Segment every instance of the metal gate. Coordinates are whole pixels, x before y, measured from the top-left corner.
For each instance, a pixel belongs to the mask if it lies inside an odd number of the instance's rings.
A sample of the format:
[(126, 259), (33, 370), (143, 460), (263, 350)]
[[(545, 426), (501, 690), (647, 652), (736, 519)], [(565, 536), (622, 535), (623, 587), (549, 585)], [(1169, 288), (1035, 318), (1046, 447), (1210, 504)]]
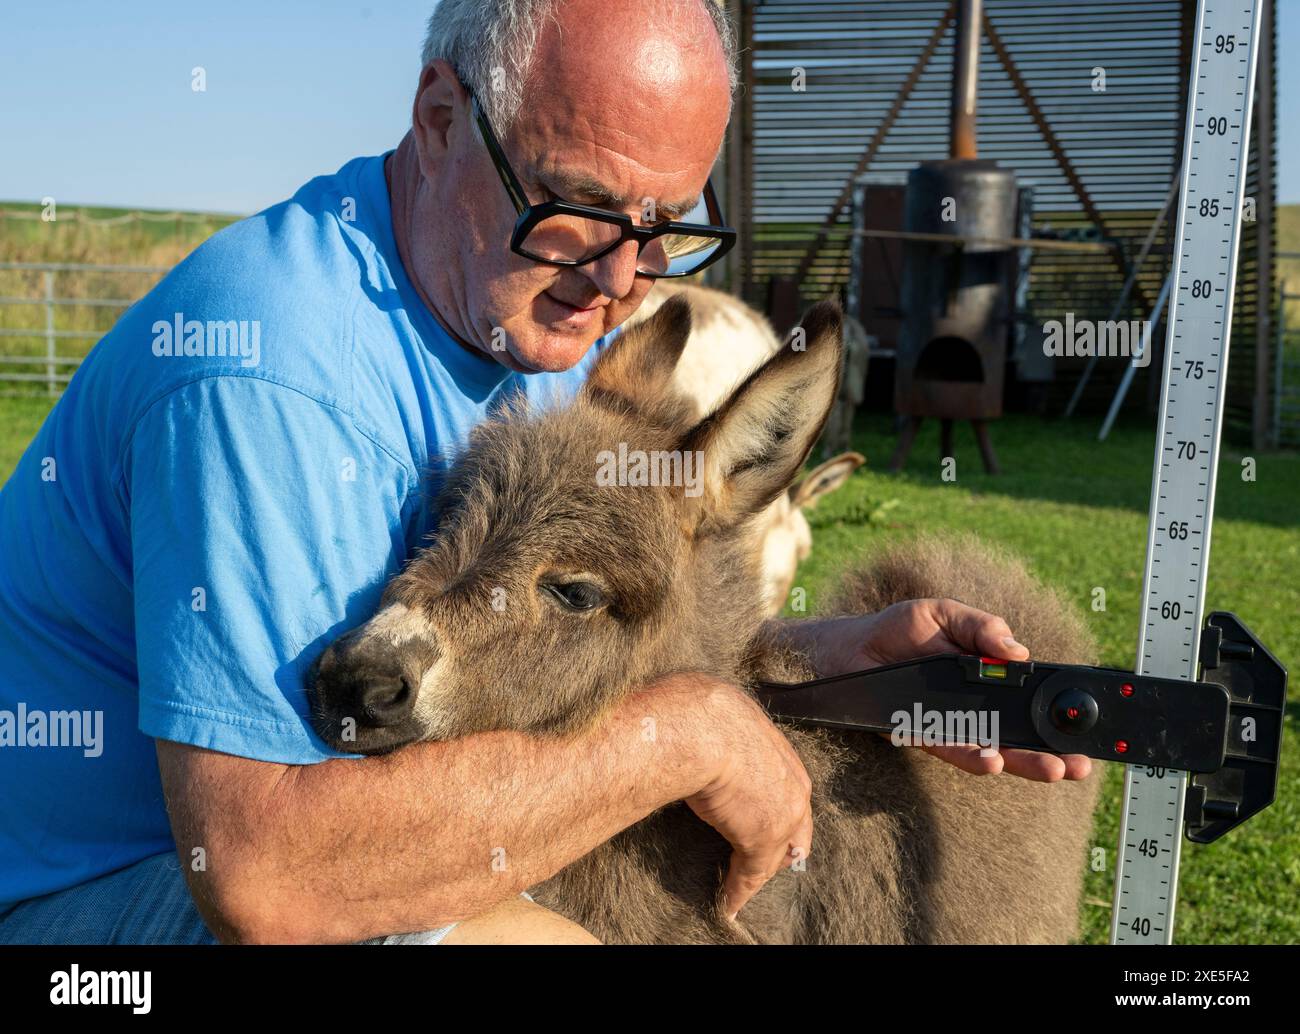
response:
[(0, 393), (8, 395), (59, 394), (95, 342), (109, 330), (121, 314), (150, 289), (170, 268), (165, 266), (105, 265), (76, 263), (0, 262)]
[[(1296, 284), (1297, 291), (1289, 291), (1289, 282), (1284, 280), (1280, 285), (1276, 324), (1274, 394), (1272, 440), (1276, 448), (1300, 448), (1300, 284)], [(1300, 259), (1300, 253), (1281, 253), (1278, 257)]]

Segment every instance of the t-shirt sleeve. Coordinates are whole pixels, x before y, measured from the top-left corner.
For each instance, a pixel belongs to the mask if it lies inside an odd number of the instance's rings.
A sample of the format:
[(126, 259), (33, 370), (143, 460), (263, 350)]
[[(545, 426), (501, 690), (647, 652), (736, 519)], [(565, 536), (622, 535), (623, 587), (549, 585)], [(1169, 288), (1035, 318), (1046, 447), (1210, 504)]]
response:
[(289, 388), (253, 377), (229, 376), (195, 381), (155, 403), (137, 425), (122, 466), (131, 529), (141, 732), (156, 737), (265, 761), (299, 765), (342, 756), (325, 745), (311, 728), (304, 675), (329, 642), (373, 614), (383, 587), (405, 555), (404, 519), (417, 497), (417, 473), (356, 428), (348, 413)]

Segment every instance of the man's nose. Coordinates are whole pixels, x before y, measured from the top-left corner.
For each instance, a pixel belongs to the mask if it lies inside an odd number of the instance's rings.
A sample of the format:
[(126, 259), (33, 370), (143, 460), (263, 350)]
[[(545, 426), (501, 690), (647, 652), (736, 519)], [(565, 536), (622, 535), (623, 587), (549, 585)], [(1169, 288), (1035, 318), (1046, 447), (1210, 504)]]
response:
[(631, 292), (634, 285), (638, 255), (637, 242), (627, 241), (607, 255), (580, 268), (585, 275), (591, 280), (604, 297), (614, 300), (621, 299)]

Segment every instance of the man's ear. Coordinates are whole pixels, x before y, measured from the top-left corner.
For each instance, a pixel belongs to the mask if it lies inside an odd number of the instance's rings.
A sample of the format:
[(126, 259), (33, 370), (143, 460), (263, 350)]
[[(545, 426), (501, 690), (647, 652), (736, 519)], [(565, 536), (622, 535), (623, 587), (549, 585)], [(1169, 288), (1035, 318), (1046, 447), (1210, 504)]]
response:
[(449, 146), (448, 135), (457, 110), (464, 110), (467, 94), (450, 63), (443, 59), (437, 59), (422, 69), (412, 109), (412, 127), (422, 174), (431, 179), (443, 167)]
[(624, 412), (635, 412), (652, 416), (659, 409), (675, 412), (670, 384), (675, 369), (691, 333), (691, 315), (689, 302), (680, 295), (673, 295), (649, 317), (626, 330), (606, 347), (587, 378), (583, 391), (590, 400), (600, 405)]
[(819, 499), (842, 486), (854, 472), (866, 462), (865, 457), (856, 452), (844, 452), (821, 464), (805, 477), (790, 487), (789, 494), (791, 505), (797, 508), (814, 505)]
[(767, 507), (794, 479), (819, 436), (837, 393), (841, 364), (841, 310), (835, 302), (823, 301), (814, 306), (780, 352), (748, 377), (727, 402), (688, 434), (682, 449), (702, 453), (704, 477), (700, 516), (702, 529), (730, 526)]

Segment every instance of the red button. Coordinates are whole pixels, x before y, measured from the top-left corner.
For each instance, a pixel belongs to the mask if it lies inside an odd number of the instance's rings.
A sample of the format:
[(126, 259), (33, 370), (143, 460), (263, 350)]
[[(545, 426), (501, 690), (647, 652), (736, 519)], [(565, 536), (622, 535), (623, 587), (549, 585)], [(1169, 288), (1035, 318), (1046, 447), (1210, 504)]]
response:
[(1121, 739), (1116, 741), (1114, 745), (1114, 748), (1117, 753), (1123, 754), (1127, 752), (1129, 748), (1127, 741)]
[(1134, 694), (1134, 689), (1133, 685), (1129, 683), (1124, 683), (1121, 688), (1121, 694), (1125, 697), (1130, 697)]

